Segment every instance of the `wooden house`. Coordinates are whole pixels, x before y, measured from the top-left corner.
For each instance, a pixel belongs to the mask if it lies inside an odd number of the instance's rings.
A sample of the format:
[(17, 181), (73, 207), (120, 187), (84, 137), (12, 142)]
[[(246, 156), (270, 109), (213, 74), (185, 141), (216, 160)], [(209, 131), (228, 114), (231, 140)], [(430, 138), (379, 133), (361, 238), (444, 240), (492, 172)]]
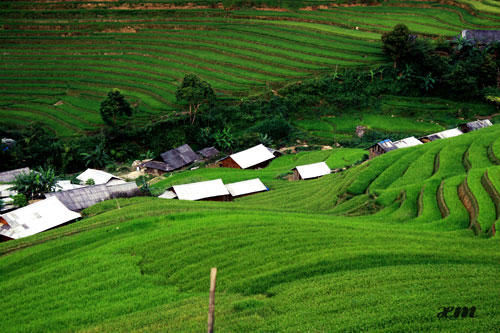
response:
[(330, 169), (325, 162), (315, 163), (311, 164), (298, 166), (292, 169), (294, 173), (293, 176), (293, 180), (300, 180), (315, 179), (331, 173)]
[(270, 161), (276, 157), (268, 148), (261, 144), (248, 149), (226, 157), (220, 161), (220, 167), (243, 169), (257, 169), (266, 167), (270, 162)]
[(463, 133), (460, 129), (456, 128), (452, 129), (451, 129), (436, 133), (432, 134), (419, 138), (419, 140), (423, 143), (425, 143), (441, 139), (449, 138), (457, 136), (464, 134)]
[(187, 143), (174, 149), (169, 150), (163, 153), (159, 156), (153, 160), (142, 164), (141, 166), (144, 168), (146, 173), (155, 175), (159, 175), (179, 169), (189, 165), (195, 161), (200, 159), (199, 155), (195, 153), (192, 149)]
[(2, 241), (27, 237), (55, 227), (60, 226), (81, 217), (81, 215), (68, 209), (66, 206), (55, 197), (52, 197), (15, 210), (0, 216), (0, 237)]
[(493, 125), (490, 120), (486, 119), (484, 120), (478, 120), (471, 122), (465, 123), (458, 125), (458, 127), (463, 133), (467, 133), (476, 130), (483, 128), (485, 128)]
[(168, 189), (165, 193), (160, 196), (160, 198), (186, 200), (195, 201), (199, 200), (212, 201), (232, 201), (232, 197), (223, 183), (221, 179), (200, 182), (173, 186)]

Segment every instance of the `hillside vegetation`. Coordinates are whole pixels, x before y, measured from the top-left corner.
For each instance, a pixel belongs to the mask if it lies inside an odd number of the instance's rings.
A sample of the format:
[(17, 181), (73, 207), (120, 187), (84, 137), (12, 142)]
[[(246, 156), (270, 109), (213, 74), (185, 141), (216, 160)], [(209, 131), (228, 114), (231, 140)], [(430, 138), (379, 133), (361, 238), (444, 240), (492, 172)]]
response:
[[(424, 331), (483, 332), (496, 330), (500, 323), (497, 278), (500, 271), (499, 239), (493, 226), (498, 228), (500, 179), (500, 125), (449, 139), (441, 140), (415, 147), (393, 151), (340, 173), (332, 174), (316, 180), (292, 182), (275, 178), (299, 163), (335, 159), (335, 153), (346, 155), (349, 150), (316, 152), (278, 158), (268, 168), (254, 171), (217, 169), (201, 169), (178, 173), (156, 185), (159, 189), (189, 181), (226, 177), (224, 181), (262, 177), (271, 191), (227, 202), (190, 202), (152, 198), (123, 199), (101, 203), (85, 211), (87, 219), (25, 239), (1, 244), (0, 268), (3, 279), (4, 331), (199, 331), (205, 329), (208, 304), (208, 282), (210, 267), (218, 267), (215, 326), (217, 331)], [(436, 315), (446, 306), (477, 306), (475, 318), (439, 319)]]
[[(344, 0), (332, 7), (321, 6), (325, 1), (306, 1), (298, 2), (288, 1), (280, 2), (281, 9), (263, 10), (235, 6), (235, 2), (220, 3), (211, 1), (194, 2), (178, 1), (123, 2), (107, 1), (35, 1), (31, 2), (1, 1), (0, 6), (1, 27), (0, 35), (0, 124), (13, 128), (24, 127), (29, 121), (41, 121), (60, 136), (73, 136), (101, 128), (103, 124), (98, 111), (100, 102), (111, 88), (119, 88), (136, 106), (138, 121), (159, 118), (180, 109), (175, 100), (175, 89), (186, 73), (195, 74), (210, 83), (222, 99), (237, 99), (277, 89), (285, 84), (312, 77), (344, 67), (367, 67), (388, 61), (382, 54), (380, 36), (400, 22), (405, 24), (418, 35), (452, 37), (458, 35), (462, 29), (498, 29), (500, 25), (499, 7), (492, 1), (461, 1), (445, 3), (430, 1), (386, 1), (375, 6), (343, 6)], [(319, 133), (320, 137), (332, 138), (331, 134)], [(257, 8), (263, 3), (256, 1)]]

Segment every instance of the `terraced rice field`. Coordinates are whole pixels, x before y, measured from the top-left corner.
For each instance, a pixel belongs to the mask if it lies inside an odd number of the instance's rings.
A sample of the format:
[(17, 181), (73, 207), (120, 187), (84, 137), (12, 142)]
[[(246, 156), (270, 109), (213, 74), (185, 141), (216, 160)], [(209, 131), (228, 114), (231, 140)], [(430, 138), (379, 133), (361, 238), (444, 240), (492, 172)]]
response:
[[(206, 329), (209, 267), (218, 267), (215, 328), (219, 331), (422, 331), (487, 332), (496, 331), (500, 323), (497, 283), (493, 283), (500, 272), (499, 238), (494, 226), (499, 227), (500, 199), (500, 165), (492, 156), (499, 153), (500, 125), (415, 147), (393, 151), (342, 172), (307, 181), (288, 181), (275, 178), (297, 164), (345, 158), (359, 152), (346, 149), (330, 151), (305, 152), (276, 159), (268, 168), (250, 171), (231, 169), (200, 169), (178, 173), (155, 185), (160, 188), (177, 183), (221, 177), (228, 181), (260, 176), (272, 191), (225, 202), (191, 202), (153, 198), (122, 199), (103, 202), (84, 211), (88, 217), (78, 222), (24, 239), (0, 244), (0, 268), (4, 290), (0, 297), (6, 322), (3, 331), (151, 331), (194, 332)], [(476, 307), (475, 318), (440, 319), (436, 316), (445, 306)]]
[[(222, 98), (239, 98), (260, 93), (293, 81), (311, 77), (340, 66), (366, 67), (386, 61), (381, 52), (380, 35), (398, 23), (406, 23), (415, 34), (452, 37), (462, 29), (499, 29), (500, 15), (492, 3), (472, 1), (469, 7), (446, 5), (431, 1), (400, 2), (393, 1), (381, 6), (357, 7), (333, 7), (311, 11), (303, 9), (281, 11), (246, 9), (238, 10), (224, 9), (219, 6), (174, 6), (168, 1), (138, 2), (86, 1), (1, 1), (0, 6), (2, 25), (0, 32), (0, 124), (22, 127), (31, 120), (40, 120), (61, 136), (80, 135), (103, 126), (98, 111), (99, 103), (111, 88), (118, 87), (137, 107), (136, 118), (143, 121), (178, 110), (174, 95), (177, 84), (188, 73), (194, 73), (210, 83)], [(325, 3), (310, 1), (311, 6)]]

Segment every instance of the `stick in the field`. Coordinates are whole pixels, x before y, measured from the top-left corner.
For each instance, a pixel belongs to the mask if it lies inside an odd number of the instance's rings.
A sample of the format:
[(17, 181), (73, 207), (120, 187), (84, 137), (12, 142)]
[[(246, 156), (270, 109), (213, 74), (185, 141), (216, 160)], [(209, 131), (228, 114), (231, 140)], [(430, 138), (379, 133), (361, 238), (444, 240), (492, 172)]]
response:
[(208, 323), (208, 327), (207, 332), (209, 333), (213, 333), (214, 319), (215, 294), (217, 268), (213, 267), (215, 268), (211, 268), (210, 281), (210, 295), (209, 302)]

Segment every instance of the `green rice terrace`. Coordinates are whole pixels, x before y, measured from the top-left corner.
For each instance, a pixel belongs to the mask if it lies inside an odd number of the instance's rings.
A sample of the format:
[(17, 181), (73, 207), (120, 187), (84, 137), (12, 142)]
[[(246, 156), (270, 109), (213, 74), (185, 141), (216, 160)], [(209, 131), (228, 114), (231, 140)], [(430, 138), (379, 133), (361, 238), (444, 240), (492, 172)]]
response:
[[(160, 191), (173, 184), (221, 178), (226, 182), (260, 177), (271, 191), (226, 202), (192, 202), (151, 198), (118, 199), (101, 203), (86, 210), (82, 221), (27, 238), (0, 244), (0, 264), (2, 280), (3, 332), (56, 331), (98, 332), (137, 331), (201, 331), (206, 329), (210, 267), (218, 267), (214, 330), (223, 332), (288, 331), (330, 332), (387, 331), (494, 332), (500, 325), (498, 279), (500, 268), (499, 236), (500, 196), (500, 124), (453, 138), (440, 140), (409, 148), (392, 151), (346, 170), (309, 181), (290, 181), (282, 179), (294, 165), (323, 161), (333, 168), (353, 164), (362, 157), (364, 151), (345, 149), (309, 152), (277, 158), (267, 168), (253, 171), (232, 169), (200, 169), (176, 173), (153, 185)], [(474, 318), (437, 318), (443, 307), (473, 307), (477, 307)]]
[[(392, 29), (398, 23), (405, 23), (412, 33), (422, 36), (451, 38), (458, 35), (462, 29), (500, 29), (500, 7), (496, 1), (388, 1), (372, 6), (351, 6), (339, 1), (336, 5), (326, 1), (279, 1), (280, 8), (265, 5), (238, 9), (230, 3), (209, 1), (35, 1), (27, 2), (6, 0), (0, 4), (0, 124), (12, 127), (22, 127), (31, 121), (41, 121), (60, 136), (75, 136), (97, 130), (104, 125), (98, 112), (100, 103), (111, 88), (119, 88), (136, 107), (136, 119), (144, 122), (173, 114), (181, 109), (176, 105), (175, 90), (185, 74), (192, 73), (210, 83), (221, 99), (234, 100), (278, 89), (284, 85), (343, 68), (365, 68), (389, 61), (381, 51), (381, 34)], [(331, 130), (315, 130), (319, 137), (332, 138)]]

